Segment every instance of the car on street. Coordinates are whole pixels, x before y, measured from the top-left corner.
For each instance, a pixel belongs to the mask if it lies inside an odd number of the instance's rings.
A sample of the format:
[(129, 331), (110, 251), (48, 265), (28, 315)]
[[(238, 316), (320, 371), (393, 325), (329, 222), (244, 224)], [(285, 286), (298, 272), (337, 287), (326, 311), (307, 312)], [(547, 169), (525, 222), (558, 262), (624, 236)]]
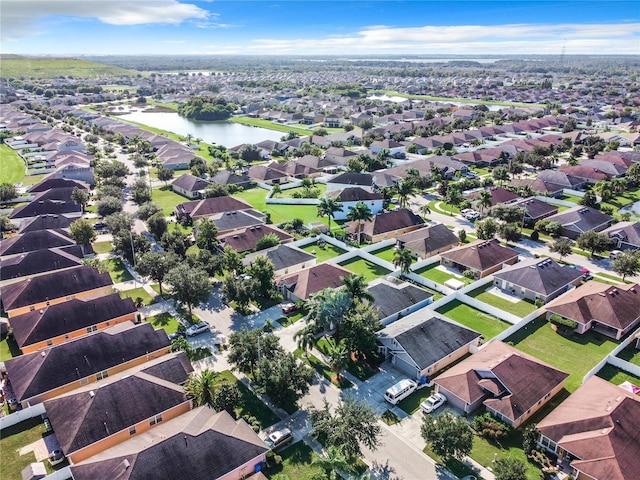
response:
[(106, 224), (103, 222), (96, 222), (93, 226), (94, 230), (102, 230), (106, 228)]
[(464, 209), (460, 211), (461, 215), (466, 219), (472, 221), (476, 220), (480, 218), (480, 213), (472, 209)]
[(445, 396), (439, 393), (435, 393), (430, 396), (420, 404), (420, 408), (424, 414), (429, 414), (446, 403), (447, 400)]
[(296, 311), (296, 306), (294, 303), (288, 302), (290, 303), (285, 303), (281, 305), (282, 312), (286, 314)]
[(186, 335), (189, 336), (194, 336), (205, 332), (210, 330), (210, 325), (206, 322), (200, 322), (199, 324), (193, 325), (186, 329)]
[(185, 332), (175, 332), (167, 335), (170, 342), (177, 338), (185, 338), (186, 335)]
[(268, 434), (267, 438), (265, 440), (265, 444), (272, 450), (278, 450), (292, 443), (294, 439), (292, 431), (288, 428), (281, 428), (283, 429), (276, 430)]

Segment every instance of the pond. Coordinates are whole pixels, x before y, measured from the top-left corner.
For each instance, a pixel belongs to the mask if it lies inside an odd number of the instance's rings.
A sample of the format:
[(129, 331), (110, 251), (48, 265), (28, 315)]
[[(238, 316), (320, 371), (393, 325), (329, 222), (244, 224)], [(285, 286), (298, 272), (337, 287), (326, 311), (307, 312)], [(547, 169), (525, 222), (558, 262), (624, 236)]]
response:
[(619, 213), (624, 213), (628, 212), (636, 216), (640, 216), (640, 201), (636, 202), (626, 206), (619, 209)]
[(213, 143), (223, 145), (228, 148), (246, 143), (253, 144), (266, 140), (279, 140), (286, 133), (229, 122), (204, 122), (190, 120), (180, 116), (174, 112), (146, 112), (138, 110), (117, 117), (121, 119), (133, 121), (156, 128), (172, 132), (184, 136), (191, 134), (194, 138), (198, 138), (207, 143)]

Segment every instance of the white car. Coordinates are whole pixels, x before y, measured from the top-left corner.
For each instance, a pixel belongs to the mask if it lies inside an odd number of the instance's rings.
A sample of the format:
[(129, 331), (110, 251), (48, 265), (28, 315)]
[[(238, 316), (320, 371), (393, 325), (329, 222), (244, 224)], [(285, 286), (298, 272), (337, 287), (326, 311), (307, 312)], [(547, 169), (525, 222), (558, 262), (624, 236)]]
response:
[(439, 393), (435, 393), (429, 397), (420, 404), (420, 407), (424, 414), (429, 414), (441, 406), (446, 403), (447, 400), (445, 396)]
[(199, 324), (193, 325), (186, 329), (186, 335), (189, 336), (194, 336), (204, 332), (209, 331), (210, 327), (208, 323), (206, 322), (200, 322)]

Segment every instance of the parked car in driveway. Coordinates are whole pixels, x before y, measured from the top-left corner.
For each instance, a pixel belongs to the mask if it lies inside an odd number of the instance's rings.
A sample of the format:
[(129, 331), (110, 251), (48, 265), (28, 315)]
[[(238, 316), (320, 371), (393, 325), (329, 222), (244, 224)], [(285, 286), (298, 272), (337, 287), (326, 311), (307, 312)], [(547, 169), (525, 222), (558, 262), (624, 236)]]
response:
[(294, 439), (292, 431), (288, 428), (282, 428), (282, 429), (274, 431), (269, 434), (265, 440), (265, 444), (272, 450), (278, 450), (292, 443)]
[(199, 324), (193, 325), (186, 329), (186, 335), (189, 336), (194, 336), (205, 332), (210, 330), (210, 325), (206, 322), (200, 322)]
[(167, 335), (169, 340), (169, 341), (173, 341), (174, 339), (182, 337), (183, 339), (186, 335), (185, 332), (175, 332)]
[(441, 406), (445, 404), (447, 400), (445, 396), (439, 393), (435, 393), (430, 396), (420, 404), (420, 408), (424, 414), (429, 414)]
[(291, 303), (285, 303), (281, 305), (282, 312), (286, 314), (296, 311), (296, 306), (295, 304), (290, 302)]

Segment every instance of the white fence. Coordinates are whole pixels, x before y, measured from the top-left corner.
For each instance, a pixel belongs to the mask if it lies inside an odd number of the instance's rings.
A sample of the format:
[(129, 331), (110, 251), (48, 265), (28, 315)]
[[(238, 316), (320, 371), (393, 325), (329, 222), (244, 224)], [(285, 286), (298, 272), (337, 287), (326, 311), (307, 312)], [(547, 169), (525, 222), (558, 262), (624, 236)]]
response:
[(635, 342), (640, 334), (640, 328), (623, 341), (608, 355), (585, 375), (583, 379), (583, 383), (600, 370), (608, 363), (609, 363), (627, 372), (640, 377), (640, 367), (634, 365), (624, 360), (617, 357), (617, 356), (621, 351), (634, 342)]
[(36, 405), (14, 412), (7, 416), (0, 417), (0, 430), (10, 427), (17, 424), (21, 422), (41, 415), (46, 412), (43, 403), (41, 403)]
[(43, 480), (64, 480), (71, 479), (72, 477), (70, 466), (67, 466), (63, 468), (54, 472), (54, 473), (50, 474), (43, 478)]

